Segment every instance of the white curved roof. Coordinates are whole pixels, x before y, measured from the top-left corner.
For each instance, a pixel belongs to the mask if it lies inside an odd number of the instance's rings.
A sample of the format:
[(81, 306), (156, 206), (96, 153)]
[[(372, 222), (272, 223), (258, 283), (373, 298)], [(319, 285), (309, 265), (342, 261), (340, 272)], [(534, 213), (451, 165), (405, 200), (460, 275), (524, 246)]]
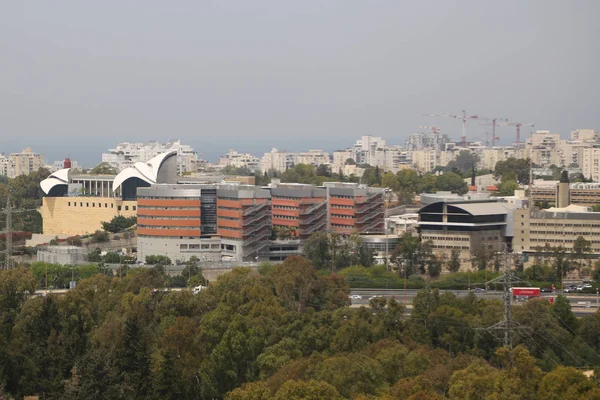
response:
[(150, 159), (147, 163), (139, 162), (135, 163), (134, 165), (123, 170), (117, 175), (113, 181), (113, 190), (116, 191), (127, 179), (134, 178), (138, 178), (150, 184), (156, 183), (160, 168), (166, 159), (177, 154), (176, 149), (168, 152), (160, 154)]
[(48, 194), (52, 188), (58, 185), (68, 185), (69, 181), (69, 174), (70, 168), (66, 168), (55, 172), (50, 175), (45, 179), (40, 182), (40, 186), (44, 193)]

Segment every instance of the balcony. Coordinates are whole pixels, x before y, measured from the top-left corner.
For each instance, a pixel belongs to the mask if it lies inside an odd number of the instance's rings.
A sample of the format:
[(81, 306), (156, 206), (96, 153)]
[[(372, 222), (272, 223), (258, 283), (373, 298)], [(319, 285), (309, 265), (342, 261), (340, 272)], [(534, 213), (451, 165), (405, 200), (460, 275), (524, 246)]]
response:
[(301, 231), (301, 235), (303, 236), (305, 235), (309, 235), (326, 227), (327, 223), (328, 222), (324, 219), (308, 228)]
[(326, 218), (326, 212), (321, 212), (307, 219), (301, 219), (299, 222), (300, 226), (307, 225), (308, 225), (319, 219), (324, 218)]
[(384, 214), (383, 210), (382, 210), (369, 214), (368, 214), (356, 219), (356, 222), (357, 224), (361, 224), (366, 222), (372, 219), (379, 217), (381, 217), (383, 221), (383, 214)]
[(307, 215), (312, 213), (326, 206), (327, 203), (326, 202), (322, 202), (312, 207), (310, 207), (305, 210), (300, 212), (300, 215)]
[(271, 226), (271, 221), (267, 219), (267, 220), (264, 221), (256, 225), (250, 227), (243, 232), (243, 236), (248, 236), (256, 232), (257, 232), (266, 227)]
[(262, 213), (260, 214), (248, 219), (246, 219), (243, 221), (243, 225), (244, 227), (250, 225), (267, 217), (269, 217), (269, 214), (265, 213)]
[(266, 207), (270, 206), (271, 205), (267, 202), (264, 203), (258, 204), (257, 204), (247, 208), (243, 213), (242, 215), (245, 216), (251, 215), (253, 213), (263, 209)]

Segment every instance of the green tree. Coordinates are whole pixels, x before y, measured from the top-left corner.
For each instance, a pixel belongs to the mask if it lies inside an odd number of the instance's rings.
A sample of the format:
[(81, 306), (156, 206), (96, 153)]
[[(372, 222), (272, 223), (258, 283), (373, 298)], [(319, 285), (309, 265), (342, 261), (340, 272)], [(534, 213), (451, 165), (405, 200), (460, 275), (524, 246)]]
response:
[(448, 262), (448, 268), (449, 272), (454, 273), (458, 272), (460, 269), (460, 250), (456, 249), (452, 249), (450, 254), (450, 258)]
[(102, 162), (93, 168), (89, 171), (89, 174), (94, 175), (116, 175), (117, 171), (107, 163), (106, 162)]
[(540, 398), (551, 400), (574, 399), (582, 398), (585, 393), (594, 389), (592, 381), (585, 377), (583, 373), (572, 367), (559, 366), (545, 375), (541, 381), (539, 389), (539, 394)]
[(507, 181), (502, 181), (502, 182), (499, 186), (499, 188), (498, 195), (503, 196), (513, 196), (515, 191), (519, 189), (519, 185), (516, 181), (512, 180), (505, 180)]
[(458, 155), (455, 160), (449, 162), (445, 169), (446, 172), (453, 171), (458, 174), (462, 177), (470, 175), (472, 170), (475, 168), (479, 160), (477, 154), (473, 153), (468, 150), (462, 150)]
[(274, 397), (275, 400), (309, 400), (332, 399), (334, 400), (342, 398), (336, 388), (328, 383), (321, 381), (310, 380), (309, 382), (289, 380), (283, 384)]
[(115, 233), (120, 232), (137, 224), (137, 216), (125, 217), (121, 215), (117, 215), (110, 220), (112, 221), (106, 222), (102, 222), (102, 226), (104, 230), (108, 232)]
[(467, 184), (460, 175), (453, 172), (447, 172), (437, 177), (436, 186), (437, 190), (444, 191), (450, 191), (461, 195), (467, 192), (468, 188)]
[(584, 260), (587, 260), (589, 256), (592, 252), (591, 246), (591, 242), (587, 240), (584, 237), (580, 236), (573, 242), (573, 248), (572, 257), (578, 261), (577, 266), (579, 274), (581, 274), (581, 271), (584, 265)]
[(506, 160), (497, 162), (494, 169), (494, 177), (503, 181), (512, 180), (516, 180), (519, 184), (524, 185), (529, 184), (530, 164), (530, 159), (525, 159), (509, 158)]
[(578, 322), (577, 318), (572, 311), (570, 301), (566, 297), (562, 295), (558, 295), (555, 300), (552, 306), (552, 310), (553, 312), (559, 320), (560, 324), (564, 327), (569, 331), (574, 333), (578, 327)]

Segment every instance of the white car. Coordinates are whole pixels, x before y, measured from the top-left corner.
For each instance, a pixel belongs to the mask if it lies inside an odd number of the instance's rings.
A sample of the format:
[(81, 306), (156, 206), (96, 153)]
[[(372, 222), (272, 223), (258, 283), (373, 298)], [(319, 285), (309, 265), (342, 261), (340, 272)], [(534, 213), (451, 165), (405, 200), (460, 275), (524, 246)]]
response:
[(378, 298), (382, 298), (384, 296), (375, 295), (371, 297), (368, 299), (371, 300)]
[(362, 299), (362, 296), (357, 294), (353, 294), (355, 295), (350, 295), (349, 298), (354, 300), (358, 300)]

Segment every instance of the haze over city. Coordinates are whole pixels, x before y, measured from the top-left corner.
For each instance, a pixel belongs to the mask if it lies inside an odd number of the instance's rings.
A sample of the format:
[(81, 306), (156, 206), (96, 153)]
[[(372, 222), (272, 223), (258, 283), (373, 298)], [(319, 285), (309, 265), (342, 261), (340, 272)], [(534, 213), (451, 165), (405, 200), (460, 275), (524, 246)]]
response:
[[(599, 106), (600, 80), (595, 70), (599, 62), (597, 21), (600, 5), (597, 1), (460, 2), (395, 2), (320, 1), (286, 2), (119, 2), (113, 0), (101, 2), (5, 3), (0, 14), (0, 46), (3, 56), (0, 99), (0, 126), (4, 152), (19, 151), (29, 145), (52, 161), (69, 155), (90, 166), (100, 162), (100, 153), (121, 141), (182, 139), (211, 161), (231, 148), (260, 155), (274, 147), (295, 151), (319, 148), (329, 151), (351, 145), (360, 135), (371, 134), (399, 144), (420, 125), (436, 125), (453, 138), (460, 136), (460, 122), (445, 118), (425, 117), (424, 113), (457, 113), (464, 108), (469, 113), (535, 123), (535, 127), (564, 135), (577, 128), (600, 128)], [(501, 144), (514, 142), (514, 128), (500, 128)], [(487, 129), (471, 124), (468, 128), (468, 136), (482, 136)]]

